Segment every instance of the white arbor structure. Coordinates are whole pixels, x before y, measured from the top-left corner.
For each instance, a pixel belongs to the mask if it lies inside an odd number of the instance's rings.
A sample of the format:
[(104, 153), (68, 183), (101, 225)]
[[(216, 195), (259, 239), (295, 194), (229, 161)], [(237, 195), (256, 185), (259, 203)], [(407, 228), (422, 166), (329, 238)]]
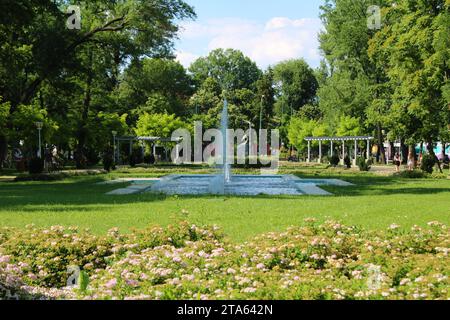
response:
[(307, 162), (310, 163), (311, 161), (311, 142), (319, 142), (319, 158), (318, 162), (320, 163), (322, 162), (323, 148), (323, 143), (331, 143), (331, 156), (335, 155), (334, 154), (334, 144), (336, 143), (337, 145), (342, 144), (341, 160), (342, 164), (346, 155), (346, 145), (349, 141), (354, 143), (354, 158), (353, 163), (355, 164), (358, 157), (358, 141), (365, 141), (367, 144), (367, 159), (371, 158), (370, 157), (370, 153), (371, 141), (374, 140), (374, 137), (368, 136), (346, 136), (344, 137), (308, 137), (304, 139), (308, 142), (308, 155)]

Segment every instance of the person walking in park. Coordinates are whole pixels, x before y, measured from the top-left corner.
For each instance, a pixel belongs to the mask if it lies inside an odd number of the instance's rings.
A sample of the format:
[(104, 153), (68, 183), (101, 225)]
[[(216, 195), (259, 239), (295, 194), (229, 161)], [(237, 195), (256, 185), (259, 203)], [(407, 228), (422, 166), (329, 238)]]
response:
[(399, 153), (396, 153), (394, 157), (394, 163), (396, 167), (396, 171), (397, 173), (400, 172), (401, 160)]

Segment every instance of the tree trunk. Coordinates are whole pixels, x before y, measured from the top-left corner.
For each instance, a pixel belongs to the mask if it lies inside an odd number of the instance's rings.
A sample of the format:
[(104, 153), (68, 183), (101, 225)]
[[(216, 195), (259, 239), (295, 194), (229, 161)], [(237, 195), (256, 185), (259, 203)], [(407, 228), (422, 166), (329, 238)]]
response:
[[(415, 145), (409, 145), (408, 150), (408, 158), (410, 153), (411, 154), (414, 162), (414, 164), (413, 165), (415, 169), (416, 166), (416, 162), (417, 164), (416, 158), (417, 154), (416, 153)], [(409, 159), (408, 160), (409, 162)]]
[(8, 144), (7, 137), (4, 135), (0, 135), (0, 169), (3, 169), (4, 163), (4, 162), (6, 159), (7, 154), (8, 150)]
[(378, 123), (377, 127), (378, 141), (379, 143), (378, 154), (377, 158), (380, 159), (381, 164), (386, 164), (386, 155), (384, 145), (384, 139), (382, 130), (381, 123)]
[(434, 151), (433, 144), (433, 142), (432, 141), (428, 141), (427, 149), (430, 155), (431, 156), (435, 158), (436, 162), (437, 165), (440, 172), (441, 173), (443, 173), (443, 171), (438, 158), (437, 157)]
[(78, 144), (77, 144), (75, 157), (77, 169), (85, 169), (87, 165), (86, 148), (87, 132), (87, 128), (89, 112), (91, 100), (91, 93), (93, 78), (92, 67), (92, 63), (93, 55), (90, 49), (88, 61), (89, 67), (86, 84), (85, 97), (84, 97), (82, 114), (77, 133)]
[(409, 149), (407, 145), (406, 146), (403, 140), (401, 140), (401, 155), (403, 164), (406, 164), (408, 159), (408, 153)]

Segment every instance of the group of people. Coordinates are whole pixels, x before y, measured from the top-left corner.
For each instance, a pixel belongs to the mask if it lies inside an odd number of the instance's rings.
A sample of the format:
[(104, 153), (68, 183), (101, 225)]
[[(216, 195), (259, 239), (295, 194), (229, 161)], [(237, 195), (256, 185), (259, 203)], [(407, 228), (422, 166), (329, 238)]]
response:
[[(413, 171), (416, 167), (416, 159), (415, 155), (411, 152), (409, 152), (407, 162), (407, 167), (409, 171)], [(397, 152), (394, 157), (394, 164), (396, 168), (396, 172), (400, 172), (402, 161), (401, 155)], [(424, 154), (420, 153), (418, 158), (417, 165), (418, 167), (422, 163), (423, 155)]]
[[(421, 152), (420, 151), (417, 161), (415, 155), (413, 152), (409, 152), (407, 162), (407, 168), (409, 171), (413, 171), (416, 167), (420, 167), (422, 163), (423, 159), (423, 153)], [(394, 157), (394, 164), (396, 168), (396, 172), (400, 172), (402, 161), (401, 155), (397, 152)], [(446, 160), (448, 164), (448, 155), (446, 155), (444, 161), (445, 164)]]

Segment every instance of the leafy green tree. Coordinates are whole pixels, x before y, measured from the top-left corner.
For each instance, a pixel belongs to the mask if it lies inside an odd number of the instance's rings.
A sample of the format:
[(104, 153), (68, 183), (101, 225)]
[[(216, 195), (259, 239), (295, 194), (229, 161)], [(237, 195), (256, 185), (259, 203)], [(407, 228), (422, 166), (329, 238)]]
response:
[(208, 113), (209, 110), (217, 108), (218, 105), (222, 103), (221, 97), (222, 91), (220, 85), (214, 78), (208, 77), (200, 86), (190, 99), (189, 103), (191, 112), (196, 115)]
[[(62, 105), (64, 108), (48, 110), (47, 116), (60, 122), (66, 138), (65, 144), (77, 149), (81, 159), (86, 148), (87, 136), (91, 133), (86, 131), (92, 115), (99, 111), (118, 111), (122, 115), (128, 110), (118, 110), (117, 105), (110, 95), (118, 86), (122, 69), (130, 60), (139, 59), (143, 56), (156, 57), (171, 56), (174, 36), (178, 33), (179, 20), (196, 17), (193, 9), (182, 0), (165, 0), (143, 1), (134, 0), (114, 1), (99, 0), (91, 1), (78, 1), (82, 12), (82, 30), (69, 30), (66, 26), (67, 15), (65, 10), (71, 1), (30, 0), (16, 1), (5, 0), (1, 2), (0, 30), (0, 95), (12, 105), (7, 125), (10, 131), (18, 131), (13, 126), (13, 118), (20, 105), (38, 105), (42, 107)], [(0, 135), (0, 150), (5, 150), (8, 142), (5, 135)], [(76, 141), (68, 142), (72, 134), (76, 134)], [(61, 136), (57, 136), (61, 143)]]
[(187, 74), (182, 65), (175, 61), (168, 59), (145, 59), (141, 60), (135, 60), (124, 73), (124, 78), (117, 92), (118, 104), (123, 106), (121, 112), (132, 112), (137, 118), (141, 112), (159, 113), (171, 113), (181, 116), (186, 115), (190, 112), (187, 107), (189, 103), (189, 99), (193, 92), (192, 80)]
[(278, 99), (277, 100), (278, 110), (285, 106), (289, 110), (298, 111), (305, 105), (313, 102), (316, 96), (316, 92), (318, 88), (318, 83), (313, 70), (309, 66), (302, 58), (297, 60), (290, 60), (277, 64), (274, 68), (273, 74), (274, 72), (273, 80), (277, 85), (278, 90), (277, 95)]
[(362, 134), (362, 130), (359, 119), (348, 116), (342, 116), (339, 121), (339, 125), (336, 129), (336, 135), (339, 136), (361, 136)]
[(339, 120), (344, 116), (354, 117), (360, 119), (360, 126), (364, 128), (365, 127), (366, 111), (371, 95), (369, 79), (363, 75), (359, 75), (353, 80), (349, 72), (339, 72), (334, 74), (328, 78), (324, 86), (319, 89), (318, 94), (320, 105), (320, 111), (323, 115), (324, 119), (334, 131), (339, 125)]
[(208, 78), (213, 78), (220, 86), (224, 90), (233, 90), (246, 88), (250, 89), (261, 76), (262, 72), (252, 60), (244, 55), (241, 51), (232, 49), (216, 49), (210, 53), (207, 57), (203, 57), (198, 59), (190, 66), (189, 70), (197, 84), (200, 85), (204, 83)]
[(449, 84), (450, 68), (448, 63), (450, 55), (448, 32), (450, 28), (450, 3), (444, 0), (428, 1), (421, 1), (401, 0), (385, 9), (386, 25), (381, 31), (377, 33), (372, 41), (369, 50), (372, 59), (379, 64), (383, 64), (388, 74), (392, 91), (392, 106), (387, 112), (395, 133), (411, 144), (421, 141), (428, 142), (428, 152), (434, 157), (433, 144), (448, 133), (448, 121), (450, 112), (447, 92)]
[(24, 149), (28, 155), (35, 155), (35, 152), (38, 148), (38, 131), (36, 126), (36, 122), (41, 122), (44, 124), (41, 132), (42, 146), (51, 141), (52, 136), (57, 133), (58, 125), (47, 117), (47, 111), (44, 109), (40, 109), (39, 106), (33, 105), (20, 105), (12, 118), (15, 130), (10, 134), (15, 141), (24, 141)]
[(7, 155), (7, 150), (6, 146), (7, 146), (8, 131), (7, 124), (10, 112), (10, 103), (6, 102), (4, 103), (2, 102), (2, 98), (0, 95), (0, 170), (3, 166), (3, 162)]
[[(329, 135), (329, 130), (327, 126), (319, 121), (315, 120), (311, 120), (303, 118), (297, 117), (293, 117), (290, 121), (288, 133), (289, 142), (300, 152), (304, 152), (307, 148), (308, 145), (304, 138), (311, 137), (320, 137)], [(314, 146), (318, 145), (318, 142), (314, 142), (313, 145)]]
[(100, 111), (95, 117), (89, 120), (88, 127), (88, 131), (92, 133), (88, 138), (88, 146), (98, 146), (97, 151), (99, 153), (103, 153), (107, 151), (112, 145), (112, 132), (116, 131), (118, 136), (122, 136), (128, 134), (130, 131), (126, 121), (128, 115), (124, 114), (120, 116), (115, 113), (109, 113)]
[[(276, 94), (274, 84), (274, 74), (273, 69), (269, 67), (267, 71), (263, 75), (256, 83), (256, 91), (257, 93), (255, 99), (256, 105), (256, 109), (254, 113), (259, 114), (260, 119), (253, 119), (253, 121), (262, 121), (262, 129), (268, 129), (276, 124), (274, 123), (275, 103), (275, 96)], [(257, 101), (259, 96), (261, 98), (261, 102)]]
[[(383, 118), (384, 110), (379, 106), (386, 105), (387, 101), (379, 102), (386, 94), (383, 90), (389, 90), (389, 86), (384, 85), (387, 81), (384, 68), (370, 60), (368, 52), (369, 42), (378, 30), (367, 27), (369, 15), (368, 8), (373, 5), (385, 6), (391, 3), (387, 0), (363, 0), (359, 1), (347, 0), (326, 0), (321, 9), (321, 16), (325, 29), (320, 35), (320, 47), (325, 57), (327, 65), (321, 67), (321, 87), (318, 93), (318, 100), (326, 122), (336, 130), (339, 119), (343, 116), (355, 117), (360, 120), (360, 124), (366, 134), (377, 130), (377, 141), (380, 146), (379, 150), (382, 162), (385, 162), (383, 142), (385, 138), (382, 134), (384, 125)], [(328, 74), (324, 81), (323, 74)], [(367, 113), (369, 106), (373, 107)]]
[(212, 51), (207, 57), (199, 59), (192, 64), (189, 70), (197, 86), (197, 90), (190, 100), (190, 111), (196, 115), (195, 120), (201, 119), (206, 121), (208, 126), (214, 125), (216, 128), (220, 122), (220, 116), (223, 106), (224, 94), (226, 94), (229, 105), (229, 124), (231, 128), (248, 128), (247, 120), (252, 123), (253, 128), (259, 128), (260, 116), (264, 126), (268, 126), (272, 122), (274, 97), (273, 82), (273, 73), (270, 68), (266, 73), (262, 73), (253, 61), (239, 51), (231, 49), (220, 49)]
[(174, 115), (162, 114), (153, 114), (143, 113), (139, 118), (136, 126), (135, 133), (139, 136), (145, 136), (166, 138), (170, 138), (173, 132), (178, 129), (183, 128), (187, 128), (187, 124), (180, 119)]

